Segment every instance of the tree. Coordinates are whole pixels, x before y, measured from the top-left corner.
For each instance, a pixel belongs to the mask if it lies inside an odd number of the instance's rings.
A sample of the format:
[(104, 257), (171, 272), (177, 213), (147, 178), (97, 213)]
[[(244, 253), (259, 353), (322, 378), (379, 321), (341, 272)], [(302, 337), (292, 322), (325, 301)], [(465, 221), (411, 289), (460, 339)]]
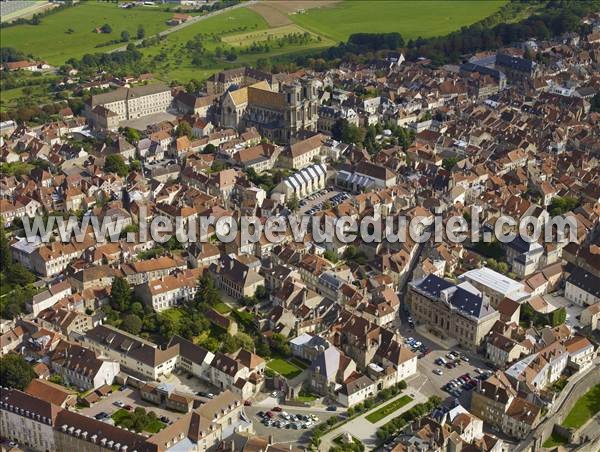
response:
[(141, 138), (140, 132), (134, 128), (126, 127), (124, 131), (124, 134), (127, 141), (134, 144), (138, 142)]
[(217, 149), (216, 146), (211, 143), (209, 143), (203, 148), (202, 153), (205, 154), (213, 154), (215, 153)]
[(327, 250), (323, 255), (323, 257), (333, 263), (337, 263), (339, 259), (339, 257), (335, 251)]
[(0, 269), (7, 269), (11, 265), (12, 261), (10, 249), (10, 243), (6, 235), (4, 224), (4, 220), (0, 217)]
[(125, 312), (129, 307), (130, 303), (131, 293), (130, 286), (126, 279), (122, 277), (116, 277), (113, 281), (111, 288), (110, 303), (111, 307), (116, 310), (121, 312)]
[(291, 350), (288, 339), (282, 334), (278, 333), (274, 333), (271, 338), (272, 349), (277, 352), (281, 356), (286, 357), (291, 356)]
[(450, 171), (456, 164), (460, 159), (457, 157), (451, 157), (443, 159), (442, 163), (442, 167), (447, 170)]
[(122, 156), (118, 154), (112, 154), (106, 157), (104, 168), (105, 171), (115, 173), (121, 177), (125, 177), (129, 172), (128, 166), (126, 164)]
[(134, 314), (127, 314), (123, 319), (121, 326), (122, 329), (136, 335), (140, 333), (142, 329), (143, 324), (141, 318)]
[(144, 27), (140, 25), (137, 30), (137, 39), (143, 39), (145, 36), (145, 31)]
[(22, 390), (37, 376), (30, 366), (21, 355), (10, 353), (1, 358), (0, 359), (0, 381), (2, 381), (2, 385), (11, 388)]
[(557, 197), (553, 198), (549, 207), (550, 214), (553, 216), (557, 216), (562, 215), (575, 209), (579, 204), (578, 198), (572, 197), (567, 196), (565, 197)]
[(599, 92), (595, 94), (590, 103), (591, 103), (591, 109), (590, 111), (598, 113), (600, 113), (600, 92)]
[(177, 128), (177, 136), (180, 137), (185, 136), (192, 137), (192, 128), (190, 124), (186, 121), (184, 120), (179, 123), (179, 124)]
[(108, 34), (112, 33), (112, 28), (109, 24), (105, 23), (100, 29), (102, 33), (104, 33)]
[(265, 287), (264, 285), (259, 285), (256, 290), (254, 295), (257, 299), (262, 300), (266, 299), (268, 296), (268, 292)]
[(197, 292), (195, 296), (195, 300), (196, 304), (200, 305), (209, 306), (214, 306), (219, 303), (221, 299), (219, 291), (216, 287), (213, 279), (209, 273), (205, 272), (199, 280), (198, 288)]
[(124, 30), (124, 31), (121, 32), (121, 41), (124, 42), (128, 42), (130, 38), (130, 36), (128, 32)]
[(299, 201), (295, 193), (294, 193), (287, 203), (287, 208), (292, 211), (297, 211), (299, 207)]

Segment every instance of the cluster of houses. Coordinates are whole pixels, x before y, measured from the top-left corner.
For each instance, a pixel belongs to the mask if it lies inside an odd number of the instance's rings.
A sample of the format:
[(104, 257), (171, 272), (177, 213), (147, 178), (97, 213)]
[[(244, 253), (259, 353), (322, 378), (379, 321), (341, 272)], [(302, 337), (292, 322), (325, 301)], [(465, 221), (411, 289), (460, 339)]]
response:
[[(418, 357), (405, 343), (395, 326), (402, 302), (421, 331), (483, 356), (499, 370), (475, 389), (471, 407), (452, 406), (416, 422), (401, 435), (401, 443), (439, 451), (468, 442), (472, 450), (498, 451), (503, 442), (482, 432), (483, 422), (514, 438), (523, 438), (540, 422), (542, 409), (555, 401), (554, 382), (592, 369), (597, 351), (591, 338), (600, 328), (600, 150), (599, 113), (591, 110), (591, 99), (600, 90), (598, 22), (585, 38), (568, 35), (535, 44), (542, 63), (524, 58), (527, 45), (474, 55), (467, 64), (434, 68), (427, 60), (381, 59), (367, 64), (345, 63), (334, 69), (273, 74), (250, 68), (229, 69), (210, 77), (202, 94), (160, 84), (119, 84), (116, 90), (90, 96), (81, 117), (66, 108), (56, 120), (39, 126), (2, 122), (0, 148), (3, 161), (29, 163), (34, 168), (25, 174), (0, 175), (0, 213), (9, 236), (12, 259), (39, 276), (38, 291), (18, 318), (1, 322), (1, 354), (19, 352), (30, 359), (41, 378), (56, 373), (67, 385), (83, 390), (98, 390), (124, 378), (137, 386), (143, 399), (185, 414), (177, 421), (150, 437), (108, 425), (71, 410), (71, 397), (49, 399), (54, 390), (3, 390), (0, 421), (15, 439), (42, 450), (94, 450), (99, 446), (121, 451), (204, 450), (252, 427), (243, 412), (243, 404), (269, 385), (292, 399), (305, 389), (349, 408), (416, 374)], [(23, 220), (52, 213), (93, 215), (115, 227), (137, 231), (141, 222), (162, 215), (191, 222), (203, 217), (289, 217), (298, 206), (302, 214), (314, 198), (333, 190), (352, 194), (335, 202), (313, 202), (311, 215), (324, 219), (407, 216), (427, 227), (438, 217), (478, 217), (484, 230), (492, 230), (503, 215), (533, 219), (542, 228), (555, 213), (575, 220), (574, 241), (513, 240), (495, 244), (493, 261), (484, 246), (443, 241), (417, 244), (406, 234), (405, 242), (316, 243), (310, 230), (299, 244), (288, 229), (280, 242), (214, 242), (214, 228), (204, 232), (204, 240), (173, 250), (133, 232), (133, 238), (99, 243), (85, 230), (83, 240), (29, 240), (21, 236)], [(308, 364), (298, 378), (267, 377), (265, 359), (244, 347), (232, 353), (212, 352), (177, 335), (159, 345), (108, 325), (101, 308), (108, 303), (113, 280), (124, 277), (145, 307), (159, 313), (195, 299), (199, 277), (209, 274), (225, 303), (234, 307), (266, 288), (267, 298), (243, 310), (253, 315), (256, 330), (267, 339), (283, 334), (294, 357)], [(164, 382), (175, 372), (186, 372), (220, 391), (216, 398), (204, 404)], [(370, 147), (344, 141), (335, 133), (340, 123), (376, 130)], [(239, 327), (231, 315), (209, 310), (207, 319), (234, 336)], [(571, 307), (557, 325), (522, 326), (525, 313), (550, 320), (564, 307)], [(116, 154), (128, 165), (127, 173), (114, 172), (106, 162)], [(575, 199), (570, 211), (556, 211), (557, 200)], [(139, 140), (123, 132), (123, 125), (138, 129)], [(107, 80), (97, 79), (87, 87), (111, 86)]]

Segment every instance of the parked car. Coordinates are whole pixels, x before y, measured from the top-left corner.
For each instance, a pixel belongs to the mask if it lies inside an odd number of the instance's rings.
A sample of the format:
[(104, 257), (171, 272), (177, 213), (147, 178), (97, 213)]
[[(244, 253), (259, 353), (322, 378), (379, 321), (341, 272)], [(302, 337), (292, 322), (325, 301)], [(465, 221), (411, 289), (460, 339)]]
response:
[(133, 410), (133, 406), (129, 405), (125, 405), (123, 408), (128, 411), (132, 411)]
[(168, 424), (170, 423), (170, 419), (169, 418), (165, 416), (161, 416), (160, 419), (163, 423)]
[(125, 403), (121, 401), (118, 400), (118, 401), (113, 402), (113, 406), (114, 405), (118, 407), (123, 408), (125, 407)]
[(327, 406), (326, 410), (329, 411), (337, 411), (337, 407), (332, 405), (328, 406)]
[(437, 368), (433, 370), (434, 373), (441, 376), (442, 374), (443, 376), (443, 371), (441, 369)]
[(249, 400), (245, 400), (244, 402), (244, 406), (251, 406), (252, 404), (253, 403)]
[(200, 391), (196, 394), (199, 396), (211, 399), (214, 398), (214, 394), (204, 391)]
[(275, 406), (277, 407), (273, 407), (271, 410), (271, 411), (278, 412), (282, 412), (282, 408), (279, 406)]
[(97, 413), (94, 417), (96, 418), (94, 419), (100, 420), (105, 419), (109, 417), (109, 414), (105, 412), (99, 412), (101, 413)]

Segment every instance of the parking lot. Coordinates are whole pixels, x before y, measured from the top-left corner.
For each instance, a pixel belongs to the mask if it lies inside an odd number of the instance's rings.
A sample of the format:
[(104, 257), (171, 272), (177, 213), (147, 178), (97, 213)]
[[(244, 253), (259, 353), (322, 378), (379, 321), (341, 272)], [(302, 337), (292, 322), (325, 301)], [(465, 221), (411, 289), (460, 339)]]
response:
[[(128, 388), (122, 391), (115, 391), (88, 408), (83, 408), (78, 411), (82, 414), (91, 417), (95, 416), (102, 412), (106, 412), (109, 416), (121, 408), (114, 403), (121, 402), (125, 405), (129, 405), (133, 407), (139, 406), (155, 412), (159, 418), (164, 416), (173, 422), (181, 417), (183, 413), (163, 409), (140, 398), (138, 389)], [(112, 424), (110, 417), (105, 420)]]
[(300, 201), (300, 215), (305, 213), (310, 215), (315, 213), (318, 211), (323, 209), (323, 204), (327, 201), (334, 207), (351, 196), (347, 193), (334, 189), (324, 189)]
[[(341, 413), (333, 412), (316, 412), (311, 408), (281, 406), (282, 411), (272, 411), (271, 409), (259, 406), (248, 406), (244, 408), (248, 417), (253, 423), (255, 431), (258, 436), (267, 436), (272, 435), (275, 443), (282, 443), (293, 442), (307, 444), (310, 438), (310, 429), (319, 423), (324, 422), (332, 416)], [(311, 418), (310, 427), (306, 420), (287, 420), (281, 416), (282, 412), (286, 414), (290, 417), (300, 415), (306, 418)], [(261, 412), (264, 413), (268, 411), (272, 413), (272, 421), (268, 424), (263, 422), (263, 417), (257, 415)], [(306, 428), (302, 428), (302, 424), (306, 425)], [(276, 426), (276, 422), (279, 422), (279, 427)], [(296, 423), (296, 428), (293, 427)]]
[[(450, 396), (457, 397), (465, 406), (470, 406), (470, 396), (472, 389), (463, 388), (461, 384), (454, 393), (448, 392), (445, 388), (448, 383), (468, 374), (471, 379), (476, 379), (482, 371), (492, 370), (483, 360), (474, 353), (464, 350), (459, 347), (446, 345), (420, 333), (420, 327), (416, 329), (404, 323), (398, 329), (404, 340), (405, 344), (411, 347), (418, 355), (418, 369), (421, 380), (419, 391), (427, 396), (435, 395), (445, 398)], [(459, 356), (451, 358), (447, 355), (453, 351), (457, 352)], [(421, 342), (421, 349), (415, 348), (414, 344)], [(452, 362), (451, 368), (446, 366), (447, 362)], [(427, 354), (423, 354), (423, 350), (428, 350)], [(439, 361), (441, 357), (446, 363)]]

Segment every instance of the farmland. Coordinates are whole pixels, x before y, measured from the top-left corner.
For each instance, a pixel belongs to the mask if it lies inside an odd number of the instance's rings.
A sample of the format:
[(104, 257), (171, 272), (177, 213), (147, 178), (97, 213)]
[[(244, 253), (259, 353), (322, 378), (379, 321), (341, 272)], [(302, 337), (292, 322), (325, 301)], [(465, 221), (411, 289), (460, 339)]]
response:
[[(104, 52), (124, 44), (116, 44), (109, 46), (95, 47), (119, 38), (122, 31), (127, 31), (133, 39), (140, 24), (144, 29), (147, 37), (168, 28), (167, 21), (172, 17), (172, 13), (156, 8), (144, 8), (122, 9), (111, 3), (84, 2), (76, 6), (43, 18), (39, 25), (20, 25), (7, 28), (1, 30), (2, 47), (12, 47), (54, 65), (60, 65), (70, 58), (78, 58), (87, 53)], [(112, 33), (95, 33), (94, 29), (108, 23), (112, 29)]]
[[(216, 71), (248, 64), (255, 66), (258, 60), (286, 60), (299, 55), (307, 55), (331, 46), (357, 32), (400, 32), (406, 39), (444, 34), (493, 14), (506, 0), (474, 1), (414, 1), (382, 2), (355, 0), (349, 1), (320, 0), (316, 1), (294, 0), (283, 2), (264, 2), (227, 10), (188, 25), (139, 48), (150, 71), (166, 82), (174, 80), (184, 83), (192, 79), (204, 80)], [(43, 18), (39, 25), (19, 25), (1, 30), (2, 46), (15, 48), (27, 54), (59, 66), (70, 58), (81, 58), (84, 54), (104, 52), (123, 47), (124, 43), (106, 44), (119, 39), (122, 31), (127, 31), (132, 41), (136, 38), (138, 27), (143, 24), (146, 39), (170, 27), (166, 24), (173, 14), (165, 6), (155, 7), (118, 8), (114, 3), (84, 2), (79, 5)], [(96, 33), (92, 31), (105, 24), (111, 25), (112, 33)], [(20, 90), (8, 94), (11, 100), (20, 95)]]
[(295, 23), (308, 30), (329, 38), (337, 42), (344, 41), (353, 33), (364, 32), (399, 32), (406, 39), (443, 35), (480, 20), (492, 14), (506, 2), (502, 0), (478, 1), (442, 1), (438, 0), (386, 2), (356, 0), (341, 2), (319, 8), (307, 10), (289, 16)]

